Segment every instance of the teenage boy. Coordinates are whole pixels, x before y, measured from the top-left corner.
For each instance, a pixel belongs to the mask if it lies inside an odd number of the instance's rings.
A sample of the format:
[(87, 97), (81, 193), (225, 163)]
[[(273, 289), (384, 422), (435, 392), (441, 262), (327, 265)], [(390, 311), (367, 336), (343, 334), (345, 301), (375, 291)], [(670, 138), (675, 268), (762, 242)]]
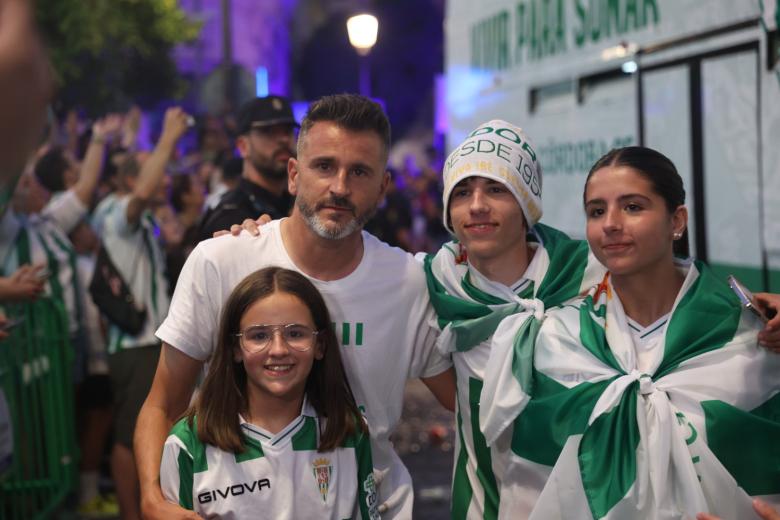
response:
[(435, 256), (426, 258), (425, 266), (431, 298), (443, 330), (438, 346), (444, 352), (451, 353), (457, 380), (456, 444), (451, 506), (452, 518), (496, 518), (498, 514), (500, 485), (510, 451), (511, 427), (489, 445), (479, 428), (481, 395), (488, 376), (486, 369), (494, 334), (514, 334), (517, 315), (525, 317), (528, 309), (543, 312), (543, 305), (555, 305), (575, 296), (581, 289), (596, 281), (603, 270), (588, 254), (587, 244), (569, 239), (559, 231), (537, 223), (542, 215), (541, 170), (533, 145), (521, 129), (505, 121), (493, 120), (479, 126), (451, 154), (444, 165), (443, 216), (445, 226), (458, 240), (444, 245)]

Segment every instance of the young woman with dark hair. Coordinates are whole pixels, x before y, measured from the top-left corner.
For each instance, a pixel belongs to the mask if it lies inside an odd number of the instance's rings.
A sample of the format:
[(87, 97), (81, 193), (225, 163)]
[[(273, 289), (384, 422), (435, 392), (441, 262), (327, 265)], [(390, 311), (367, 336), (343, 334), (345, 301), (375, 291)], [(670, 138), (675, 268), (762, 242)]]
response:
[(173, 428), (164, 449), (161, 467), (161, 484), (166, 498), (207, 517), (246, 518), (260, 514), (269, 518), (378, 518), (368, 433), (346, 379), (328, 310), (318, 290), (300, 273), (272, 266), (249, 275), (232, 292), (222, 314), (218, 342), (204, 383), (195, 404)]
[[(630, 168), (651, 183), (654, 192), (662, 197), (670, 215), (685, 204), (685, 198), (686, 194), (681, 177), (672, 161), (662, 154), (650, 148), (645, 147), (631, 146), (612, 150), (599, 159), (589, 171), (586, 181), (586, 185), (596, 171), (609, 167), (621, 167)], [(679, 235), (674, 236), (673, 252), (675, 256), (684, 258), (690, 256), (687, 229), (687, 224)]]

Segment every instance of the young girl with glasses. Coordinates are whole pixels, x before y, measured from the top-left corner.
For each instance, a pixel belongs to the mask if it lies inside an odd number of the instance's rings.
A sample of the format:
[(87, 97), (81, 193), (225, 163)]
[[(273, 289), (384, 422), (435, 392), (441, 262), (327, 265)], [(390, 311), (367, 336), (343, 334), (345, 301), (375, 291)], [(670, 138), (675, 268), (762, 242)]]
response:
[(281, 519), (314, 518), (378, 518), (368, 431), (357, 407), (344, 372), (336, 338), (325, 303), (316, 288), (301, 273), (271, 266), (246, 277), (231, 293), (222, 316), (217, 347), (198, 398), (185, 417), (174, 426), (164, 446), (160, 475), (165, 498), (208, 518), (231, 519), (257, 517)]

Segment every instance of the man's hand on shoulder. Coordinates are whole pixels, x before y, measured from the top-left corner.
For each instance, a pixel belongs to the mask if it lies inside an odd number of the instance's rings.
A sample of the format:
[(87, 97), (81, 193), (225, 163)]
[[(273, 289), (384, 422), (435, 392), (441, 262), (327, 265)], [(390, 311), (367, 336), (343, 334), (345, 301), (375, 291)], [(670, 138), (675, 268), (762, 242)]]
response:
[(250, 219), (246, 219), (240, 224), (233, 224), (229, 230), (221, 230), (213, 233), (213, 238), (229, 234), (235, 236), (239, 236), (244, 229), (253, 236), (261, 236), (260, 228), (272, 220), (271, 216), (265, 214), (254, 220)]

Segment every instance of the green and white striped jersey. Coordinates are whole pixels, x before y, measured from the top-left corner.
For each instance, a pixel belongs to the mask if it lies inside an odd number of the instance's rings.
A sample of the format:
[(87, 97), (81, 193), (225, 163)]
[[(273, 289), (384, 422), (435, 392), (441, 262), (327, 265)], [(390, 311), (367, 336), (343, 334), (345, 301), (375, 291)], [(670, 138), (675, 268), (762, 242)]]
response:
[(81, 317), (76, 262), (76, 254), (70, 241), (68, 235), (87, 213), (87, 209), (74, 193), (69, 190), (55, 195), (41, 213), (27, 216), (14, 213), (10, 207), (0, 219), (0, 269), (5, 276), (10, 276), (23, 264), (44, 264), (49, 273), (45, 286), (46, 294), (62, 302), (68, 314), (68, 324), (70, 333), (75, 334), (78, 330)]
[(527, 317), (526, 312), (535, 297), (548, 306), (559, 304), (575, 296), (603, 276), (603, 269), (588, 252), (587, 244), (569, 239), (561, 233), (543, 225), (537, 225), (528, 241), (536, 251), (522, 278), (511, 287), (489, 280), (458, 257), (459, 246), (455, 243), (446, 244), (435, 256), (426, 258), (425, 265), (431, 299), (443, 330), (437, 346), (444, 352), (451, 353), (457, 378), (456, 442), (451, 505), (452, 519), (497, 519), (499, 512), (501, 483), (510, 454), (511, 426), (505, 428), (502, 434), (488, 442), (480, 429), (480, 401), (486, 379), (493, 378), (487, 367), (495, 333), (506, 319), (510, 321), (516, 316)]
[(320, 419), (305, 401), (302, 414), (275, 436), (240, 419), (246, 450), (241, 454), (226, 452), (198, 441), (195, 424), (183, 419), (174, 426), (164, 446), (160, 475), (163, 493), (166, 499), (196, 512), (204, 518), (236, 519), (265, 518), (298, 520), (306, 518), (375, 520), (379, 518), (376, 490), (373, 476), (369, 436), (359, 433), (346, 439), (342, 446), (331, 452), (317, 452)]

